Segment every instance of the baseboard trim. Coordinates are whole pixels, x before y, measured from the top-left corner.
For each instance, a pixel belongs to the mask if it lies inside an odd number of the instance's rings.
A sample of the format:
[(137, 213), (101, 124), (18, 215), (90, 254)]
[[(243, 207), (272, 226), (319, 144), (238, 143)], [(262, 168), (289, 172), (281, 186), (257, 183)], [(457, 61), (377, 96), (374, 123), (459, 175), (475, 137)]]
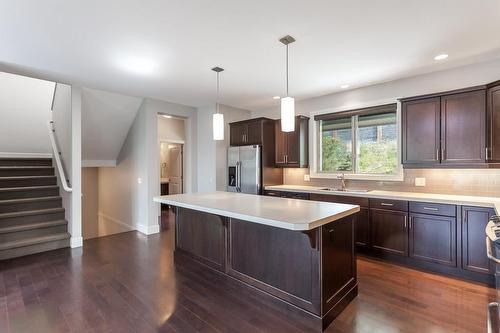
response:
[(70, 246), (71, 248), (75, 248), (82, 247), (83, 245), (83, 238), (81, 237), (71, 237), (70, 240)]
[[(99, 221), (100, 223), (101, 219), (113, 223), (117, 225), (124, 230), (120, 232), (123, 232), (132, 231), (136, 229), (132, 226), (122, 221), (111, 217), (103, 213), (99, 212), (98, 213)], [(102, 235), (99, 235), (95, 237), (98, 237)]]
[(5, 152), (0, 152), (0, 158), (52, 158), (52, 154), (48, 153), (23, 153)]
[(116, 160), (82, 160), (82, 167), (116, 167)]
[(160, 226), (158, 225), (154, 225), (148, 226), (140, 224), (137, 224), (137, 231), (138, 231), (146, 235), (150, 235), (155, 234), (160, 232)]

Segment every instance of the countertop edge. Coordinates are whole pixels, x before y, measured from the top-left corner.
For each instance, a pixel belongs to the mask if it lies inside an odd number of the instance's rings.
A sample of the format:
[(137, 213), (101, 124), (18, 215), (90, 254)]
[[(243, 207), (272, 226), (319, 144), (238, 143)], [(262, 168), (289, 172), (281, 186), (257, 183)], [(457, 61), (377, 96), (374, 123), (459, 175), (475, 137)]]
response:
[(326, 218), (300, 224), (294, 223), (288, 223), (284, 221), (237, 213), (219, 209), (179, 202), (180, 201), (170, 200), (160, 197), (154, 197), (153, 201), (158, 203), (167, 204), (183, 208), (196, 210), (216, 215), (238, 219), (264, 225), (295, 231), (306, 231), (311, 230), (323, 225), (333, 222), (360, 211), (360, 207), (356, 205), (350, 205), (354, 207)]
[[(462, 196), (465, 198), (456, 198), (450, 199), (440, 198), (436, 196), (445, 196), (448, 194), (421, 193), (417, 192), (394, 192), (394, 194), (387, 193), (388, 191), (383, 191), (386, 193), (377, 193), (381, 190), (375, 190), (368, 192), (337, 192), (320, 190), (315, 187), (311, 187), (311, 189), (306, 189), (301, 186), (294, 189), (293, 185), (287, 185), (286, 189), (279, 185), (273, 185), (271, 186), (266, 186), (265, 190), (288, 192), (331, 195), (369, 198), (378, 199), (408, 200), (418, 202), (427, 202), (458, 205), (469, 206), (474, 206), (490, 208), (494, 208), (499, 215), (500, 211), (500, 198), (496, 198), (475, 196)], [(449, 195), (459, 197), (462, 195)], [(419, 197), (419, 195), (423, 195), (427, 197)], [(437, 197), (432, 197), (434, 195)]]

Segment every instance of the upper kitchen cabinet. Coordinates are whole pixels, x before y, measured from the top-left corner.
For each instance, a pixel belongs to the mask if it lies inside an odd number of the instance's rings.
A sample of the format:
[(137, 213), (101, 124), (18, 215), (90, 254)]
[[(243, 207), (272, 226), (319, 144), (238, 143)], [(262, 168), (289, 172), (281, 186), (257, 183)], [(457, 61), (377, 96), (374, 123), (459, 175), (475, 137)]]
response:
[(295, 130), (292, 132), (281, 132), (281, 122), (279, 119), (275, 121), (275, 165), (279, 167), (296, 167), (303, 168), (308, 167), (308, 126), (309, 118), (304, 116), (297, 116), (295, 120)]
[(486, 156), (485, 146), (486, 116), (486, 94), (484, 89), (480, 90), (458, 94), (448, 95), (441, 97), (441, 163), (446, 164), (457, 164), (480, 163), (485, 162)]
[(431, 167), (485, 166), (486, 158), (486, 87), (475, 87), (458, 91), (402, 99), (402, 162), (405, 168), (420, 167)]
[(496, 163), (500, 163), (500, 81), (490, 84), (487, 91), (487, 143), (486, 158), (488, 162)]
[(421, 99), (404, 102), (402, 104), (402, 122), (403, 134), (402, 138), (403, 152), (403, 164), (407, 165), (416, 164), (425, 164), (434, 165), (440, 163), (439, 153), (440, 149), (440, 97), (434, 98)]
[(230, 128), (230, 146), (255, 145), (262, 145), (265, 140), (266, 135), (274, 135), (273, 120), (266, 118), (257, 118), (231, 123), (229, 124)]

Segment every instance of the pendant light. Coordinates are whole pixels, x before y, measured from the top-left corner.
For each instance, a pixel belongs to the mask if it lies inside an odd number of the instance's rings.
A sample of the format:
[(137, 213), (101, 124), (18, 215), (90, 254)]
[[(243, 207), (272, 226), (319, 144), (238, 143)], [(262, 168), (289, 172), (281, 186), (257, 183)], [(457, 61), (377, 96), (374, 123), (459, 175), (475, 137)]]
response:
[(217, 78), (217, 83), (216, 106), (216, 111), (213, 115), (213, 140), (218, 140), (216, 141), (224, 140), (224, 116), (221, 112), (220, 114), (219, 105), (219, 101), (220, 79), (220, 73), (225, 70), (224, 69), (220, 67), (215, 67), (211, 69), (215, 72), (216, 72)]
[(281, 130), (284, 132), (293, 132), (295, 129), (295, 105), (294, 98), (289, 96), (289, 44), (295, 42), (295, 39), (291, 36), (287, 35), (279, 40), (279, 41), (286, 46), (286, 96), (281, 99)]

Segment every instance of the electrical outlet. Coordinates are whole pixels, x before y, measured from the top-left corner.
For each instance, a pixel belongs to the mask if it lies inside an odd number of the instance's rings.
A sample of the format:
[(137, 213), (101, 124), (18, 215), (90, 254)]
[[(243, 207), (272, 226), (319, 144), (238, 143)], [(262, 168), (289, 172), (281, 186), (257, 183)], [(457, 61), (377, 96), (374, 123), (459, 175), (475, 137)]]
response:
[(304, 174), (304, 181), (310, 181), (310, 175), (308, 174)]
[(422, 178), (416, 177), (415, 180), (415, 186), (422, 186), (420, 187), (426, 186), (426, 178)]
[(137, 180), (138, 184), (142, 184), (142, 178), (138, 178)]

